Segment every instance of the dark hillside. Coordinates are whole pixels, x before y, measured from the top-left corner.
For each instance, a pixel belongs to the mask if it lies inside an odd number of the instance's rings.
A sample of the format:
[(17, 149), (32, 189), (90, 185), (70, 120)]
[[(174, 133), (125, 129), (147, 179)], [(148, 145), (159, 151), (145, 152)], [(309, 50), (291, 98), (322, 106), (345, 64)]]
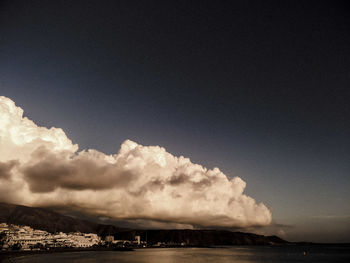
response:
[(93, 233), (97, 233), (103, 237), (109, 233), (113, 234), (127, 230), (111, 225), (104, 225), (91, 222), (67, 216), (65, 216), (47, 209), (41, 208), (28, 207), (19, 205), (0, 203), (0, 222), (5, 222), (9, 224), (23, 225), (27, 225), (37, 229), (45, 230), (52, 233), (55, 232), (76, 232)]
[(115, 239), (134, 240), (135, 235), (140, 235), (142, 240), (147, 240), (149, 244), (154, 244), (161, 242), (172, 244), (179, 244), (183, 243), (188, 245), (201, 246), (236, 245), (257, 245), (284, 244), (289, 243), (276, 236), (266, 236), (249, 233), (235, 232), (224, 230), (189, 230), (185, 229), (181, 230), (129, 230), (110, 225), (99, 224), (67, 216), (42, 208), (26, 207), (26, 206), (2, 203), (0, 203), (0, 223), (5, 222), (9, 224), (23, 225), (27, 225), (37, 229), (45, 230), (49, 232), (73, 232), (96, 233), (103, 237), (110, 234), (115, 236)]

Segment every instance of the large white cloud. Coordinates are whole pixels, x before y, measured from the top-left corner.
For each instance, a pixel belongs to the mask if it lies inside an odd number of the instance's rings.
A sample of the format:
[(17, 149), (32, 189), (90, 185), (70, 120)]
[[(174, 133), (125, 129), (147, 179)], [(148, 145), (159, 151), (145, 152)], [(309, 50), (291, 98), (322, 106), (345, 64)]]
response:
[(143, 146), (129, 140), (125, 141), (116, 155), (108, 155), (94, 150), (78, 151), (78, 146), (72, 143), (62, 129), (40, 127), (23, 115), (23, 111), (10, 98), (0, 97), (0, 200), (34, 206), (68, 207), (86, 213), (118, 219), (159, 221), (204, 226), (241, 227), (261, 226), (271, 224), (271, 213), (266, 206), (243, 194), (246, 184), (240, 177), (230, 179), (217, 168), (209, 169), (197, 164), (193, 164), (189, 158), (173, 156), (160, 146)]

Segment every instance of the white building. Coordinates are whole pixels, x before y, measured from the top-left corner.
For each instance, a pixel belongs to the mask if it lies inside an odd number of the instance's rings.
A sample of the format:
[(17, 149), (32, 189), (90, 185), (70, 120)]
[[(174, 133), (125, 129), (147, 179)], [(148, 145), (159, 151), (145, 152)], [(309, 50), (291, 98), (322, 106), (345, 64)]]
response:
[(113, 242), (114, 240), (114, 236), (109, 235), (105, 237), (105, 241), (108, 242)]
[(0, 226), (0, 233), (6, 231), (10, 230), (9, 229), (7, 224), (5, 223), (1, 223)]
[(9, 226), (3, 222), (0, 226), (0, 232), (4, 232), (6, 234), (5, 243), (3, 248), (7, 249), (15, 245), (20, 245), (23, 250), (38, 249), (38, 247), (42, 246), (47, 248), (52, 247), (77, 247), (82, 248), (91, 247), (100, 243), (100, 238), (97, 234), (91, 233), (83, 233), (77, 232), (68, 234), (60, 232), (59, 234), (52, 234), (48, 232), (41, 230), (35, 230), (30, 227), (26, 226), (18, 227), (20, 226), (12, 225)]

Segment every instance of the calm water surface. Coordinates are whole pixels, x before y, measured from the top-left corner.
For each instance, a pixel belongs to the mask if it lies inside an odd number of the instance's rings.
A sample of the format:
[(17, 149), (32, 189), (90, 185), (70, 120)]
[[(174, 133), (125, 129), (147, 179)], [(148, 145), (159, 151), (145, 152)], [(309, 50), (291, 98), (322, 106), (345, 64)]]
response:
[(173, 248), (151, 249), (143, 249), (127, 252), (102, 251), (90, 252), (71, 252), (35, 255), (12, 258), (10, 262), (23, 263), (35, 262), (38, 263), (59, 263), (57, 262), (89, 263), (104, 262), (109, 263), (113, 262), (124, 263), (158, 263), (206, 263), (225, 262), (245, 263), (268, 262), (276, 263), (285, 262), (316, 262), (320, 263), (327, 262), (350, 262), (350, 247), (341, 246), (321, 247), (293, 246), (295, 247), (238, 247), (216, 248)]

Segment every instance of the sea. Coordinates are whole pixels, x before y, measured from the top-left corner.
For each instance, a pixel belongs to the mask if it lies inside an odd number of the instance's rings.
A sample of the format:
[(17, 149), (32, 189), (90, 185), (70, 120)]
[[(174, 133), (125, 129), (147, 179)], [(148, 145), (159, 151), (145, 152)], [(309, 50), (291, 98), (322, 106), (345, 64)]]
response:
[(133, 251), (94, 251), (53, 253), (21, 256), (8, 259), (4, 262), (29, 263), (29, 262), (42, 263), (63, 263), (67, 262), (78, 263), (92, 263), (103, 262), (110, 263), (114, 262), (123, 263), (202, 263), (230, 262), (241, 263), (248, 263), (267, 262), (276, 263), (315, 262), (319, 263), (350, 262), (350, 246), (333, 245), (329, 246), (302, 246), (296, 245), (294, 246), (241, 246), (213, 248), (159, 248), (137, 249)]

